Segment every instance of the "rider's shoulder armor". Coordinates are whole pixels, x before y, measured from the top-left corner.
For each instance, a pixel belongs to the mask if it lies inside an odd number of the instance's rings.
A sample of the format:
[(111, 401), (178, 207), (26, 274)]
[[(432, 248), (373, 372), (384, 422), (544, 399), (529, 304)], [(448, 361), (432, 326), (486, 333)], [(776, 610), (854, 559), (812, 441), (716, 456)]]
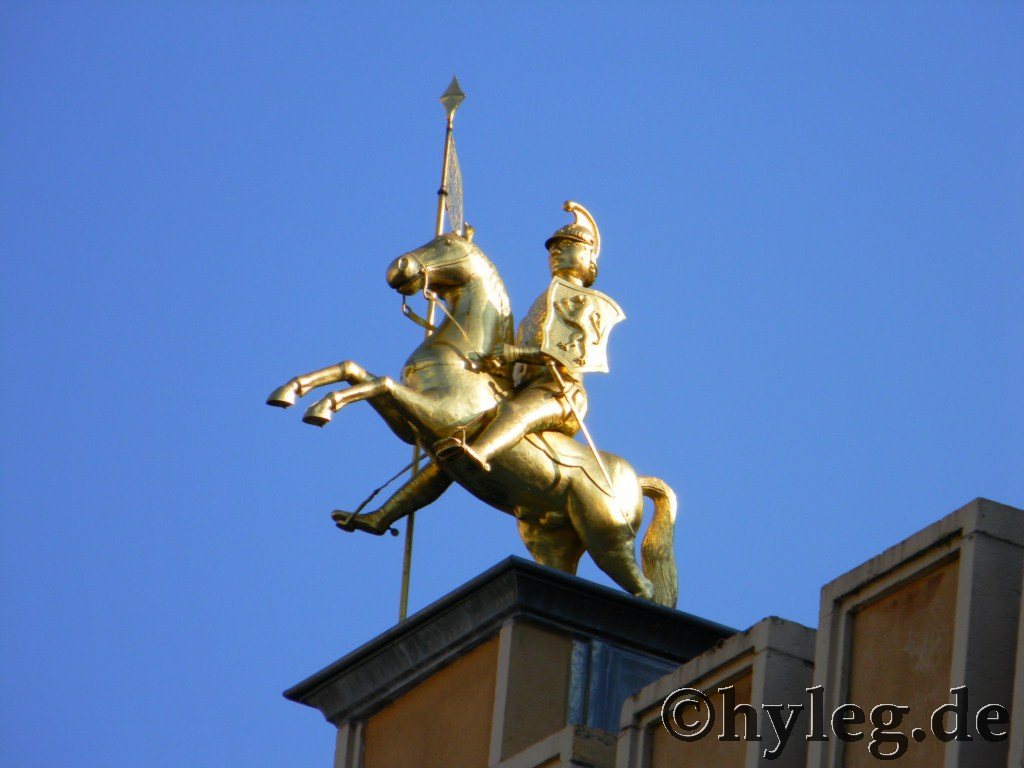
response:
[[(543, 329), (547, 314), (547, 299), (548, 293), (546, 289), (536, 299), (519, 325), (516, 337), (516, 345), (540, 347), (543, 342)], [(520, 363), (516, 363), (513, 370), (513, 379), (516, 385), (520, 386), (535, 379), (540, 375), (546, 375), (546, 369), (542, 366)]]
[(538, 296), (519, 325), (515, 343), (521, 346), (530, 345), (540, 347), (543, 342), (543, 329), (547, 314), (547, 302), (548, 292), (546, 291)]

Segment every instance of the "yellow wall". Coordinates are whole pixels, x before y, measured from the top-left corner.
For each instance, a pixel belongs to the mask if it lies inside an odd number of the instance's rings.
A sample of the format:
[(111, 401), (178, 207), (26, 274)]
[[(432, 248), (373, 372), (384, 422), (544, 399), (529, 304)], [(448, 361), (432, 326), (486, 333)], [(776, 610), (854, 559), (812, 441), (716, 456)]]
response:
[(494, 637), (458, 659), (369, 718), (364, 733), (364, 767), (369, 768), (486, 768), (487, 764), (497, 668), (498, 639)]
[[(722, 733), (722, 695), (716, 692), (718, 687), (730, 684), (713, 681), (700, 681), (691, 686), (705, 692), (711, 700), (716, 709), (716, 724), (700, 741), (684, 742), (676, 739), (667, 732), (659, 719), (652, 725), (653, 733), (650, 768), (706, 768), (710, 766), (717, 768), (742, 768), (745, 763), (748, 741), (721, 741), (716, 737)], [(749, 671), (730, 683), (735, 686), (736, 703), (750, 703), (753, 674)], [(745, 720), (740, 714), (737, 718), (737, 733), (744, 734)], [(687, 720), (692, 723), (697, 717), (692, 709), (687, 709)]]
[[(955, 559), (907, 583), (888, 595), (862, 608), (854, 615), (849, 672), (849, 694), (845, 701), (859, 705), (867, 715), (873, 706), (884, 703), (910, 706), (910, 712), (897, 729), (908, 735), (915, 726), (928, 730), (931, 711), (950, 700), (949, 687), (965, 681), (950, 681), (958, 579), (958, 560)], [(921, 743), (912, 742), (898, 762), (901, 768), (933, 768), (943, 763), (945, 744), (930, 736)], [(863, 730), (865, 739), (845, 745), (845, 768), (878, 768), (879, 761), (870, 755), (867, 747), (872, 727), (869, 721), (862, 726), (850, 726), (851, 731)], [(891, 752), (894, 746), (887, 743), (882, 751)]]

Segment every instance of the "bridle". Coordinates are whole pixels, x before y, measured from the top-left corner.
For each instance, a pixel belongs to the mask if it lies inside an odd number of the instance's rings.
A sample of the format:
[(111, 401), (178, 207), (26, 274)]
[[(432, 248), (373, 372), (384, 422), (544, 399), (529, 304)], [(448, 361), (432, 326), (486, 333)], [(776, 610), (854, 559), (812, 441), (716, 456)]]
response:
[[(465, 330), (449, 311), (444, 302), (429, 286), (431, 270), (453, 266), (469, 260), (469, 252), (467, 251), (458, 256), (426, 266), (421, 263), (423, 282), (421, 292), (425, 300), (433, 306), (437, 306), (457, 328), (467, 342), (471, 341)], [(403, 315), (431, 334), (436, 331), (439, 327), (417, 314), (407, 302), (407, 297), (404, 293), (402, 297), (401, 311)]]

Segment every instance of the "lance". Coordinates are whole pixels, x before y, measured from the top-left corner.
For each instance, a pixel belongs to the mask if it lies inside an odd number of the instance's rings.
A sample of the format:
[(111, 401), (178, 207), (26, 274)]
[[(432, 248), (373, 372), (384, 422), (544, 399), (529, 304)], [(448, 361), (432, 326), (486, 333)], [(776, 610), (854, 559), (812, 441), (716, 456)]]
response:
[[(459, 86), (457, 79), (454, 75), (451, 82), (440, 98), (446, 113), (446, 126), (440, 187), (437, 192), (438, 198), (434, 234), (437, 238), (443, 233), (444, 217), (447, 208), (449, 223), (454, 231), (459, 232), (463, 229), (462, 208), (461, 175), (454, 146), (453, 127), (454, 114), (465, 97)], [(415, 518), (415, 512), (409, 514), (404, 545), (402, 577), (399, 613), (399, 621), (405, 620), (407, 613)], [(426, 337), (432, 333), (436, 302), (434, 294), (427, 294), (428, 308), (425, 330)], [(412, 476), (420, 472), (421, 451), (418, 445), (413, 448)], [(449, 184), (455, 187), (450, 195)]]
[(549, 370), (561, 389), (563, 395), (570, 410), (575, 418), (607, 485), (607, 490), (602, 489), (606, 494), (614, 498), (614, 484), (592, 437), (573, 401), (566, 383), (560, 374), (556, 365), (552, 360), (548, 365)]

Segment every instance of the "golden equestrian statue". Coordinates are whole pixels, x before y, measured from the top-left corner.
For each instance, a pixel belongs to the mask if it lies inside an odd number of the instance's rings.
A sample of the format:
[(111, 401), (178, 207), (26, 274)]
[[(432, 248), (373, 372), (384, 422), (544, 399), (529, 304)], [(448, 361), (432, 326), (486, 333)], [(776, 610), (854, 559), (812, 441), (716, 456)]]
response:
[[(474, 242), (471, 228), (445, 233), (395, 259), (387, 270), (387, 283), (405, 297), (419, 293), (436, 302), (444, 318), (437, 326), (422, 320), (432, 331), (407, 359), (399, 380), (372, 374), (351, 360), (298, 376), (272, 392), (267, 404), (287, 408), (315, 388), (346, 381), (351, 386), (331, 393), (308, 408), (302, 421), (324, 427), (345, 405), (366, 400), (401, 440), (419, 447), (433, 460), (377, 509), (367, 513), (334, 512), (332, 517), (339, 529), (384, 534), (395, 521), (435, 501), (455, 481), (487, 504), (515, 516), (522, 539), (536, 562), (573, 574), (584, 551), (626, 592), (668, 606), (675, 606), (678, 590), (673, 544), (677, 497), (662, 479), (638, 475), (626, 460), (595, 448), (583, 422), (587, 402), (581, 375), (591, 371), (607, 371), (607, 340), (610, 329), (625, 316), (613, 300), (590, 287), (597, 275), (600, 235), (595, 221), (583, 206), (567, 201), (564, 209), (574, 215), (574, 222), (557, 230), (546, 242), (552, 281), (525, 317), (513, 344), (513, 320), (506, 288), (494, 265)], [(635, 542), (643, 516), (644, 496), (653, 500), (653, 515), (641, 543), (641, 564), (637, 560)], [(582, 430), (586, 445), (572, 438)]]

